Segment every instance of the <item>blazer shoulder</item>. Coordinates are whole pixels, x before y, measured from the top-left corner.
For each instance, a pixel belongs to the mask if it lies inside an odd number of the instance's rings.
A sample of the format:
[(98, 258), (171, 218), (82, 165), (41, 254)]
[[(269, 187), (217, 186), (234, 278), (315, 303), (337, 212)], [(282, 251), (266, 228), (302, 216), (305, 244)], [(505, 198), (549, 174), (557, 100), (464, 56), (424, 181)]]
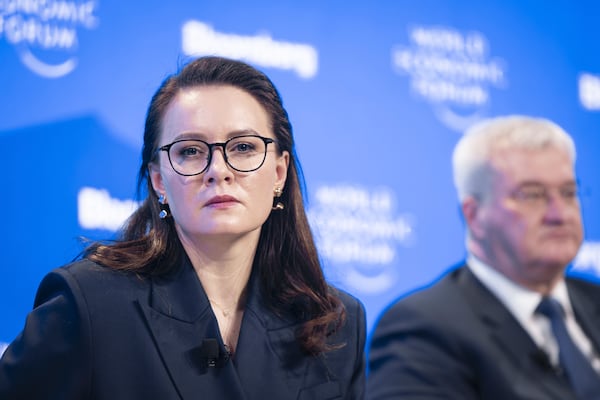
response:
[(128, 293), (133, 294), (139, 289), (147, 287), (147, 278), (130, 272), (120, 271), (109, 268), (87, 259), (82, 259), (60, 267), (53, 270), (46, 275), (42, 280), (39, 286), (36, 296), (35, 304), (39, 304), (59, 292), (70, 292), (76, 295), (90, 299), (96, 296), (110, 300), (112, 296), (106, 296), (107, 292), (118, 293)]
[(458, 282), (466, 272), (464, 267), (446, 271), (440, 276), (429, 283), (407, 292), (398, 297), (391, 303), (389, 308), (414, 306), (421, 307), (433, 306), (437, 307), (444, 304), (444, 300), (448, 300), (454, 298), (459, 291), (457, 290)]
[(597, 298), (600, 298), (600, 281), (593, 280), (590, 278), (585, 278), (573, 276), (567, 276), (566, 281), (569, 289), (572, 289), (584, 292)]
[(329, 343), (334, 345), (338, 348), (328, 352), (324, 356), (328, 366), (328, 370), (336, 376), (342, 388), (343, 398), (364, 398), (365, 389), (366, 371), (365, 347), (366, 343), (366, 314), (364, 306), (360, 300), (346, 291), (330, 286), (331, 291), (342, 301), (346, 311), (346, 321), (336, 333), (328, 338)]
[(451, 325), (455, 319), (448, 319), (448, 315), (456, 315), (470, 314), (471, 307), (467, 303), (463, 289), (465, 285), (471, 285), (465, 280), (466, 266), (458, 268), (452, 268), (444, 273), (437, 279), (426, 285), (404, 294), (389, 303), (383, 310), (377, 318), (376, 327), (389, 324), (393, 324), (400, 319), (415, 318), (434, 321), (447, 321)]
[(127, 285), (127, 286), (144, 284), (150, 279), (146, 276), (132, 271), (123, 271), (104, 266), (88, 259), (82, 259), (56, 269), (53, 272), (65, 277), (72, 277), (82, 284), (90, 283), (94, 285), (103, 284)]
[(330, 339), (334, 342), (343, 342), (351, 345), (345, 347), (344, 351), (347, 351), (360, 353), (364, 345), (366, 333), (366, 313), (365, 308), (361, 301), (352, 295), (338, 288), (330, 287), (342, 302), (344, 306), (346, 315), (344, 323)]
[(364, 340), (366, 329), (366, 312), (364, 304), (356, 297), (345, 291), (334, 287), (331, 288), (341, 301), (344, 306), (346, 313), (346, 321), (341, 331), (346, 331), (345, 335), (358, 336), (357, 338), (359, 342)]
[(338, 297), (348, 311), (353, 310), (358, 310), (358, 312), (365, 313), (365, 308), (363, 303), (356, 297), (348, 292), (336, 287), (330, 285), (330, 289), (333, 294)]

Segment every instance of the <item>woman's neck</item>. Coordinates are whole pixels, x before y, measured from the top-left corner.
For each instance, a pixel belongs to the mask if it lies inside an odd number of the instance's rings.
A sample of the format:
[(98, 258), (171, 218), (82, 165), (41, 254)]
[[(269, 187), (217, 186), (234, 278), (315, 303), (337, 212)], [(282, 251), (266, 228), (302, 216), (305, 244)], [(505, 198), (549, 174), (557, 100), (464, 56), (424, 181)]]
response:
[(228, 309), (237, 305), (242, 298), (251, 273), (255, 253), (258, 241), (258, 235), (246, 235), (237, 239), (223, 238), (204, 238), (193, 243), (182, 238), (183, 246), (209, 299), (214, 303)]
[(222, 339), (232, 357), (236, 348), (246, 304), (246, 290), (252, 269), (253, 262), (258, 240), (258, 235), (246, 235), (235, 240), (224, 238), (205, 238), (194, 243), (182, 239), (182, 243), (207, 296), (218, 324)]

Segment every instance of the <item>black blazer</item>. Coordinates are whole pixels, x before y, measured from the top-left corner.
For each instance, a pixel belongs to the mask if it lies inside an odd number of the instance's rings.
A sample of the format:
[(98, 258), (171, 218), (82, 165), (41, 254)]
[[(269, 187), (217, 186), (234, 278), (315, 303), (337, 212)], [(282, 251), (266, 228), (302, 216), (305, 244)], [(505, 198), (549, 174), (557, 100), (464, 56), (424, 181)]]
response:
[[(393, 304), (381, 317), (372, 336), (369, 355), (368, 398), (375, 399), (536, 400), (574, 400), (575, 396), (564, 377), (553, 368), (547, 358), (517, 321), (496, 297), (480, 283), (467, 267), (464, 266), (451, 272), (429, 288), (419, 291)], [(577, 319), (596, 348), (600, 348), (600, 286), (580, 280), (567, 279), (568, 290)]]
[(87, 260), (83, 260), (52, 272), (45, 277), (38, 290), (33, 311), (28, 316), (24, 330), (6, 350), (0, 362), (0, 398), (4, 400), (15, 399), (104, 399), (109, 400), (128, 399), (360, 399), (364, 397), (364, 353), (365, 329), (364, 308), (357, 300), (342, 292), (338, 293), (347, 308), (347, 323), (331, 340), (336, 343), (345, 342), (345, 347), (317, 357), (308, 356), (302, 353), (294, 338), (297, 322), (289, 318), (278, 318), (263, 305), (257, 279), (251, 278), (244, 317), (234, 359), (219, 358), (216, 367), (208, 367), (200, 343), (207, 338), (217, 338), (222, 354), (225, 354), (215, 318), (199, 280), (189, 262), (181, 267), (178, 273), (170, 279), (150, 279), (101, 267)]

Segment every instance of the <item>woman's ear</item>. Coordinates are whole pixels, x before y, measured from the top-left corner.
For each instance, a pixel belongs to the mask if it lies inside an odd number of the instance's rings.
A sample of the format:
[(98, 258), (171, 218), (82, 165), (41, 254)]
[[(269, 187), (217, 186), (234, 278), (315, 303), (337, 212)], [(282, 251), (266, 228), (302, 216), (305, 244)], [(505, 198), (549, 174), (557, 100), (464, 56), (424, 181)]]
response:
[(149, 163), (148, 167), (149, 177), (153, 188), (157, 196), (165, 193), (165, 190), (162, 177), (160, 170), (159, 165), (155, 163)]
[(276, 175), (277, 175), (276, 179), (275, 186), (278, 187), (284, 188), (285, 186), (289, 164), (290, 157), (288, 151), (283, 151), (280, 157), (277, 158), (276, 163)]

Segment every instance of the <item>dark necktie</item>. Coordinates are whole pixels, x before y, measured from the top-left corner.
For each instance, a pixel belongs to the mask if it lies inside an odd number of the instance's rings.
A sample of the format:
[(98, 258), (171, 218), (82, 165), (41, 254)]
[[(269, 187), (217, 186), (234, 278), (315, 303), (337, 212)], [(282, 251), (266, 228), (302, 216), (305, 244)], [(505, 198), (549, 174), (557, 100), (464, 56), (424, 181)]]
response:
[(568, 332), (564, 320), (564, 311), (561, 305), (555, 300), (549, 297), (544, 297), (535, 311), (549, 318), (555, 336), (559, 347), (559, 360), (574, 390), (578, 395), (581, 400), (600, 400), (600, 375), (593, 369), (591, 364), (573, 341)]

